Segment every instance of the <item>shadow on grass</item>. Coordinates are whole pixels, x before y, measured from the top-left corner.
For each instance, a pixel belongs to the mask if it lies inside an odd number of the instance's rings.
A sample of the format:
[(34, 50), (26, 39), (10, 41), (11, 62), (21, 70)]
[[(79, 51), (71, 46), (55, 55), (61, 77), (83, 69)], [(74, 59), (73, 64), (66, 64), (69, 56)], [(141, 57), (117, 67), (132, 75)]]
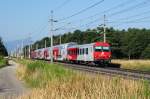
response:
[(115, 63), (111, 63), (109, 64), (102, 64), (98, 65), (88, 64), (88, 66), (95, 67), (105, 68), (109, 67), (114, 68), (120, 68), (121, 66), (121, 64)]
[(116, 68), (120, 68), (121, 66), (121, 64), (113, 63), (111, 63), (111, 65), (110, 63), (108, 67)]

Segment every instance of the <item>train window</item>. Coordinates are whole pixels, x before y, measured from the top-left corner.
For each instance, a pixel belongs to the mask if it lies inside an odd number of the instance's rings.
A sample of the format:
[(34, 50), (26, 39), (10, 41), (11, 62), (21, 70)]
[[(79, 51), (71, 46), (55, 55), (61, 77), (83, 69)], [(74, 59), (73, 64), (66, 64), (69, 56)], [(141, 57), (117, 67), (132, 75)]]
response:
[(81, 52), (81, 51), (79, 48), (79, 56)]
[(95, 51), (100, 52), (98, 51), (102, 51), (102, 47), (100, 46), (96, 46), (95, 49)]
[(84, 55), (84, 48), (82, 50)]
[(91, 47), (91, 53), (93, 51), (93, 47)]
[(77, 49), (77, 55), (79, 55), (79, 49)]
[(82, 56), (84, 53), (84, 49), (82, 47)]
[(80, 56), (82, 54), (82, 50), (80, 48)]
[(73, 52), (71, 49), (71, 54), (72, 56)]
[(110, 47), (103, 47), (103, 51), (105, 52), (109, 52), (110, 51)]
[(80, 49), (78, 49), (79, 54), (78, 52), (79, 56), (80, 54)]
[(99, 52), (100, 51), (109, 52), (110, 51), (110, 47), (97, 46), (95, 47), (95, 51)]
[(86, 54), (88, 54), (88, 48), (86, 48)]
[(78, 53), (78, 49), (76, 49), (76, 56)]
[(77, 55), (77, 48), (75, 51), (75, 55)]
[(69, 49), (69, 54), (71, 54), (71, 51)]

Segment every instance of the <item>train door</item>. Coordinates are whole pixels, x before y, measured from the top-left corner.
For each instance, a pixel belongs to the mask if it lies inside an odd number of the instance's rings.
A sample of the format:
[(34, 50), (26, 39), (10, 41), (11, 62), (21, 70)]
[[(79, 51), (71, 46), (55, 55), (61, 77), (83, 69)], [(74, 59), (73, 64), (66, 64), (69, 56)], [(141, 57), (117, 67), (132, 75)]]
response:
[(48, 49), (45, 49), (44, 52), (44, 59), (47, 60), (49, 56), (49, 54)]
[(54, 48), (53, 51), (54, 60), (57, 60), (58, 59), (59, 49), (58, 48)]
[(49, 46), (48, 51), (48, 55), (47, 60), (50, 60), (51, 58), (51, 48)]
[(87, 59), (86, 48), (83, 48), (83, 60), (86, 61), (87, 61)]
[(88, 46), (85, 50), (86, 57), (86, 61), (93, 61), (93, 47), (92, 46)]

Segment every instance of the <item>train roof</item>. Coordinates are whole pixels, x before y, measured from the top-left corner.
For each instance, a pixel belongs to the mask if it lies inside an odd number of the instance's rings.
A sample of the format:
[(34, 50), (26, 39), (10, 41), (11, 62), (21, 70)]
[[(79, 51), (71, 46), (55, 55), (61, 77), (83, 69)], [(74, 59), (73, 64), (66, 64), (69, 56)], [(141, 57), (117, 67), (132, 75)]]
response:
[(69, 48), (78, 48), (80, 46), (78, 45), (74, 45), (72, 46), (67, 47)]
[(94, 45), (97, 46), (110, 46), (110, 44), (106, 42), (95, 42)]
[[(110, 46), (110, 44), (106, 42), (107, 43), (103, 42), (96, 42), (88, 44), (85, 44), (79, 45), (75, 42), (68, 42), (70, 43), (66, 43), (58, 45), (53, 46), (53, 48), (57, 47), (61, 47), (59, 48), (66, 46), (69, 48), (75, 48), (89, 46)], [(48, 48), (41, 48), (34, 51), (37, 51), (47, 49), (51, 49), (51, 47), (46, 47)]]
[(59, 45), (61, 46), (63, 46), (68, 45), (66, 46), (73, 45), (77, 45), (77, 43), (75, 42), (68, 42), (70, 43), (66, 43)]
[(68, 42), (70, 43), (66, 43), (54, 46), (55, 47), (62, 47), (67, 46), (68, 47), (73, 46), (78, 44), (75, 42)]
[(110, 44), (109, 43), (101, 42), (96, 42), (88, 44), (76, 45), (68, 47), (69, 48), (75, 48), (88, 46), (110, 46)]

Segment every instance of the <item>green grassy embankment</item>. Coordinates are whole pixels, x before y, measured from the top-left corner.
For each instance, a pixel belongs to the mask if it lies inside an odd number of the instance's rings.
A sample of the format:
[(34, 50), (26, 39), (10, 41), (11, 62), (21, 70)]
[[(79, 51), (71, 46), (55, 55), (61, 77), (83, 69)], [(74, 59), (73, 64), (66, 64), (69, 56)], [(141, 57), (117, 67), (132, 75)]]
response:
[(20, 65), (17, 70), (17, 72), (19, 79), (24, 80), (29, 87), (31, 87), (31, 92), (22, 96), (18, 97), (20, 99), (67, 99), (116, 99), (150, 99), (150, 86), (148, 82), (144, 81), (139, 81), (129, 80), (118, 77), (110, 77), (102, 75), (91, 74), (79, 72), (64, 68), (61, 66), (57, 64), (48, 64), (47, 62), (37, 61), (30, 61), (22, 60), (24, 61), (19, 61)]
[(49, 81), (59, 81), (60, 79), (64, 81), (68, 79), (66, 78), (68, 78), (74, 73), (71, 71), (63, 68), (63, 67), (56, 65), (58, 64), (54, 64), (52, 65), (47, 63), (47, 62), (38, 61), (34, 62), (36, 61), (32, 61), (26, 60), (28, 61), (23, 60), (25, 61), (21, 61), (20, 63), (25, 65), (26, 66), (21, 66), (19, 70), (22, 70), (20, 71), (22, 72), (18, 71), (19, 78), (20, 76), (22, 80), (22, 77), (28, 85), (28, 86), (36, 88), (34, 87), (44, 87), (48, 82)]
[(1, 68), (7, 65), (7, 60), (5, 59), (1, 56), (0, 57), (0, 68)]

